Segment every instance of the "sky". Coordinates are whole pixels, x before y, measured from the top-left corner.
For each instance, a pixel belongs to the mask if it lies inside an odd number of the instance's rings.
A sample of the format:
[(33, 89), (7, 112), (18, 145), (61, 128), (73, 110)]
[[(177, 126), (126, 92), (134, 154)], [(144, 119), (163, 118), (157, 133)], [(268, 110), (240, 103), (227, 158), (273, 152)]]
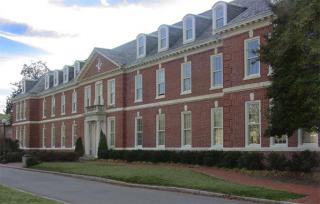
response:
[(0, 112), (4, 111), (6, 98), (12, 91), (13, 86), (10, 83), (21, 81), (22, 77), (20, 73), (23, 64), (29, 64), (32, 62), (40, 60), (45, 61), (51, 70), (62, 69), (64, 65), (72, 65), (75, 60), (84, 60), (88, 58), (94, 47), (113, 48), (132, 40), (140, 33), (150, 33), (157, 30), (161, 24), (173, 24), (181, 20), (187, 14), (198, 14), (204, 11), (211, 9), (217, 0), (26, 0), (0, 0)]

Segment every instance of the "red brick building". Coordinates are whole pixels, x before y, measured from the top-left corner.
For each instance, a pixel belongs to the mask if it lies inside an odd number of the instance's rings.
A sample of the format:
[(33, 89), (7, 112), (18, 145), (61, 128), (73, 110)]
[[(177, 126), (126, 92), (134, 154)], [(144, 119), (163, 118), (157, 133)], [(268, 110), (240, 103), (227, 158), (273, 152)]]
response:
[(52, 71), (38, 81), (23, 81), (23, 93), (14, 99), (14, 135), (24, 149), (73, 149), (77, 137), (83, 137), (86, 154), (96, 156), (100, 130), (106, 134), (109, 147), (117, 149), (170, 150), (201, 150), (216, 149), (245, 151), (249, 150), (266, 151), (298, 151), (307, 149), (320, 151), (318, 133), (310, 133), (300, 130), (291, 137), (284, 136), (274, 138), (264, 137), (264, 132), (268, 125), (267, 119), (269, 100), (266, 95), (266, 89), (271, 83), (272, 68), (260, 62), (258, 52), (259, 46), (265, 42), (272, 29), (271, 23), (273, 15), (266, 0), (236, 0), (229, 3), (217, 2), (212, 9), (198, 15), (189, 14), (184, 17), (182, 21), (172, 25), (161, 25), (156, 32), (149, 34), (139, 34), (137, 39), (113, 49), (95, 48), (87, 60), (77, 61), (71, 66), (66, 66), (61, 70)]

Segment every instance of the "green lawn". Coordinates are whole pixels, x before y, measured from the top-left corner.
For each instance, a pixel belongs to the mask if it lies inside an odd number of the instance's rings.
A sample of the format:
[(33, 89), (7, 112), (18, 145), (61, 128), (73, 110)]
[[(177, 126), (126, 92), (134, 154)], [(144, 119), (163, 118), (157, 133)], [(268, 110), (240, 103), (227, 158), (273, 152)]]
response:
[(55, 201), (42, 198), (26, 193), (9, 188), (5, 187), (0, 185), (0, 203), (3, 204), (59, 204), (59, 203)]
[(180, 187), (203, 190), (240, 196), (260, 198), (275, 200), (288, 200), (302, 197), (304, 196), (284, 191), (275, 190), (259, 187), (243, 185), (232, 183), (190, 170), (171, 167), (166, 167), (151, 165), (136, 165), (118, 164), (102, 162), (78, 162), (74, 163), (42, 163), (32, 168), (45, 170), (69, 173), (94, 176), (134, 183), (154, 185)]

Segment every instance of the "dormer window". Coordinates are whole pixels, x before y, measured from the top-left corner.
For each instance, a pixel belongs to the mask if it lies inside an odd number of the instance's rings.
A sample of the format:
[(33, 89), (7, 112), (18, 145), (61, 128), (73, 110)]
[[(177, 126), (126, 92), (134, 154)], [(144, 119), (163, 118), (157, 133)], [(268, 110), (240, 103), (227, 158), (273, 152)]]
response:
[(67, 66), (65, 68), (64, 66), (63, 73), (63, 83), (67, 83), (69, 79), (69, 70)]
[(74, 64), (74, 77), (75, 79), (78, 74), (79, 74), (80, 70), (80, 62), (78, 61), (77, 60)]
[(26, 91), (26, 82), (27, 81), (23, 80), (21, 86), (21, 90), (23, 95)]
[(58, 86), (59, 84), (59, 73), (60, 72), (56, 71), (54, 73), (54, 86)]
[(186, 43), (193, 42), (195, 39), (195, 20), (194, 16), (190, 15), (187, 15), (183, 20), (183, 42)]
[(217, 29), (218, 29), (226, 25), (227, 23), (227, 6), (225, 2), (220, 2), (216, 4), (215, 4), (213, 8), (213, 26), (214, 30)]
[(163, 51), (168, 49), (169, 42), (168, 27), (166, 26), (160, 26), (160, 28), (158, 30), (158, 51)]
[(137, 39), (137, 58), (141, 58), (146, 56), (146, 36), (142, 34), (138, 36)]
[(49, 89), (50, 85), (50, 76), (51, 75), (47, 74), (45, 76), (45, 89)]

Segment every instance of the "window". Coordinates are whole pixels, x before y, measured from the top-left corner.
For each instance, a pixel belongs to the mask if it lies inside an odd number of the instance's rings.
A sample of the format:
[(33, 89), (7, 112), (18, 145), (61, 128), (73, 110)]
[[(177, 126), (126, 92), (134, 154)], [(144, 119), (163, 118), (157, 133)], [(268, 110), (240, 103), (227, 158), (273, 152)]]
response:
[(165, 95), (165, 69), (161, 68), (156, 71), (156, 90), (157, 98), (162, 97), (166, 96)]
[(16, 127), (15, 130), (16, 135), (15, 139), (18, 140), (19, 140), (19, 127)]
[(182, 131), (182, 146), (187, 147), (191, 147), (192, 141), (192, 123), (191, 112), (189, 111), (184, 111), (186, 112), (182, 112), (181, 120), (182, 124), (181, 123)]
[(194, 16), (189, 16), (191, 15), (187, 16), (186, 16), (183, 21), (183, 41), (184, 43), (188, 43), (194, 41), (195, 39), (195, 20)]
[(316, 132), (308, 132), (302, 129), (299, 130), (300, 140), (301, 141), (300, 144), (303, 145), (313, 145), (318, 146), (318, 140), (319, 134)]
[(42, 148), (45, 148), (46, 134), (46, 128), (47, 127), (43, 126), (42, 131)]
[(227, 7), (225, 3), (224, 2), (220, 2), (214, 6), (213, 9), (213, 28), (216, 29), (220, 28), (226, 25), (227, 21)]
[(55, 106), (56, 108), (55, 100), (55, 96), (52, 96), (51, 99), (51, 116), (54, 117), (55, 115), (55, 110), (56, 112)]
[(219, 108), (213, 108), (211, 111), (211, 118), (212, 136), (212, 145), (215, 146), (223, 146), (223, 108), (221, 107)]
[(137, 148), (141, 148), (143, 144), (142, 145), (143, 138), (142, 140), (143, 135), (141, 134), (143, 134), (143, 130), (142, 117), (139, 116), (135, 118), (135, 144)]
[(160, 147), (164, 147), (165, 145), (165, 114), (158, 114), (156, 117), (156, 130), (157, 146)]
[(137, 38), (137, 58), (145, 57), (146, 55), (146, 36), (144, 35), (139, 35)]
[(182, 64), (181, 73), (182, 77), (181, 82), (181, 92), (182, 94), (191, 93), (191, 86), (192, 82), (191, 73), (191, 62), (187, 62)]
[(59, 84), (59, 71), (55, 71), (54, 74), (54, 86), (58, 86)]
[(72, 127), (72, 147), (75, 147), (75, 145), (77, 138), (77, 125), (75, 121), (74, 120)]
[(116, 124), (115, 117), (109, 117), (108, 120), (108, 133), (109, 141), (109, 145), (111, 148), (115, 147), (115, 136)]
[(168, 27), (166, 26), (160, 26), (160, 28), (158, 30), (158, 51), (162, 51), (167, 50), (169, 46), (168, 43), (169, 45)]
[(108, 105), (110, 106), (114, 106), (115, 104), (115, 79), (110, 79), (112, 80), (108, 80)]
[(19, 102), (17, 102), (16, 105), (16, 121), (17, 121), (21, 120), (19, 118), (20, 107), (19, 106)]
[(26, 101), (23, 101), (23, 119), (26, 120), (26, 110), (27, 106)]
[(43, 118), (46, 118), (47, 114), (47, 105), (45, 97), (43, 100)]
[(222, 54), (218, 54), (218, 55), (211, 56), (211, 72), (212, 70), (211, 77), (211, 88), (221, 88), (223, 85), (223, 56)]
[(103, 89), (102, 82), (97, 82), (95, 88), (95, 105), (102, 105), (104, 104), (103, 99)]
[(23, 102), (20, 102), (19, 109), (20, 107), (19, 116), (19, 120), (23, 120)]
[(20, 140), (19, 138), (20, 143), (20, 147), (26, 147), (26, 127), (25, 126), (21, 126), (20, 129)]
[(63, 82), (66, 83), (68, 82), (69, 78), (69, 68), (68, 67), (64, 67), (63, 72)]
[(64, 94), (62, 94), (61, 97), (61, 115), (65, 115), (65, 108), (66, 98)]
[(66, 128), (64, 123), (62, 123), (61, 128), (61, 148), (65, 148), (66, 144)]
[(260, 44), (260, 39), (258, 38), (254, 38), (245, 41), (245, 76), (246, 78), (255, 77), (260, 77), (260, 58), (259, 54)]
[(137, 74), (135, 77), (135, 102), (142, 102), (143, 98), (143, 83), (142, 74)]
[(21, 86), (21, 92), (23, 95), (26, 91), (26, 80), (23, 80)]
[(251, 102), (246, 102), (246, 109), (245, 107), (246, 113), (246, 135), (247, 145), (260, 145), (260, 140), (261, 124), (260, 101), (249, 101)]
[(56, 135), (56, 130), (54, 124), (52, 124), (51, 131), (51, 147), (54, 148), (55, 148), (55, 144), (56, 138), (55, 139)]
[(76, 113), (77, 111), (77, 93), (74, 89), (72, 96), (72, 113)]
[(75, 77), (79, 74), (80, 70), (80, 66), (81, 66), (79, 61), (76, 61), (74, 64), (74, 78), (77, 78)]
[(91, 105), (91, 86), (87, 86), (86, 88), (85, 86), (85, 104), (84, 102), (85, 106), (86, 107), (90, 107)]
[(50, 85), (50, 76), (51, 75), (47, 74), (45, 76), (45, 89), (49, 89)]

